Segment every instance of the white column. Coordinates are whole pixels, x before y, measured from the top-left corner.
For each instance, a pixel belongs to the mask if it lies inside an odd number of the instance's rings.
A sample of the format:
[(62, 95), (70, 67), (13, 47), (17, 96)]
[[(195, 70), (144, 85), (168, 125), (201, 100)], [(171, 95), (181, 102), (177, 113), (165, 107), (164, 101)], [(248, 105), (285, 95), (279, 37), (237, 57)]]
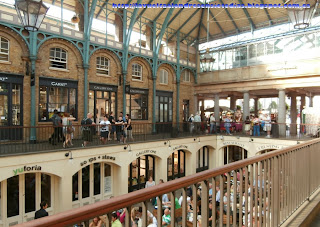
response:
[(279, 98), (278, 115), (279, 131), (279, 135), (281, 136), (285, 136), (286, 134), (286, 124), (285, 126), (286, 118), (286, 110), (285, 95), (285, 91), (284, 89), (280, 89), (279, 92)]
[(297, 133), (297, 124), (296, 126), (297, 120), (297, 107), (296, 94), (292, 94), (291, 96), (291, 100), (290, 115), (291, 120), (290, 131), (290, 135), (296, 135)]
[(220, 122), (219, 124), (220, 118), (220, 114), (219, 99), (219, 94), (215, 94), (214, 107), (214, 113), (215, 119), (217, 123), (217, 126), (220, 126)]
[(230, 109), (232, 110), (236, 110), (236, 100), (237, 100), (235, 95), (231, 95), (230, 100)]
[(250, 101), (249, 92), (247, 91), (245, 91), (243, 95), (243, 121), (245, 121), (246, 117), (250, 115), (249, 99)]
[(58, 184), (59, 192), (57, 198), (55, 198), (55, 203), (54, 201), (55, 207), (55, 213), (57, 213), (72, 209), (72, 190), (73, 186), (72, 177), (73, 176), (68, 175), (64, 176), (58, 180), (59, 186)]

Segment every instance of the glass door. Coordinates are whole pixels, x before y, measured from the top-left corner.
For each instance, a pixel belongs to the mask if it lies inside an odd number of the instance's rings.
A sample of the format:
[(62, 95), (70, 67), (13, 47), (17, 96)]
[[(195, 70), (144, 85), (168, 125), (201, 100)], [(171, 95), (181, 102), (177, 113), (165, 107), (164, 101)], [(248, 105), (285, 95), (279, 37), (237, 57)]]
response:
[(9, 110), (8, 107), (8, 95), (1, 95), (0, 93), (0, 126), (9, 126), (8, 111)]
[(158, 133), (164, 133), (171, 132), (172, 130), (172, 118), (173, 114), (172, 107), (173, 109), (172, 97), (164, 96), (156, 96), (156, 109), (157, 107), (156, 114), (156, 118), (158, 123), (156, 127)]

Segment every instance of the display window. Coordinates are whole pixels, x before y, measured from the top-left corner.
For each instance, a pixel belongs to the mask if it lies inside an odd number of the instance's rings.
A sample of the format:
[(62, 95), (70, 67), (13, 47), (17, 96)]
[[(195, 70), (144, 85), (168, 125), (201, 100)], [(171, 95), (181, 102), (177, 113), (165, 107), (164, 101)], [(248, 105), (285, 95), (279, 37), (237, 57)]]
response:
[(145, 155), (138, 158), (131, 163), (128, 170), (128, 177), (129, 175), (128, 184), (128, 191), (130, 192), (144, 188), (145, 188), (145, 185), (151, 175), (152, 176), (154, 180), (155, 160), (154, 156), (149, 155)]
[(50, 121), (50, 120), (54, 113), (55, 108), (61, 115), (63, 118), (64, 113), (68, 113), (77, 119), (77, 113), (78, 91), (77, 86), (78, 88), (78, 82), (74, 81), (64, 80), (59, 80), (51, 78), (40, 78), (39, 83), (39, 121)]
[(167, 181), (172, 180), (186, 176), (185, 175), (185, 152), (182, 150), (177, 150), (170, 155), (167, 160)]
[(209, 168), (209, 148), (206, 146), (203, 147), (197, 151), (197, 161), (196, 165), (197, 167), (196, 171), (197, 173), (202, 171), (210, 169)]
[(127, 86), (126, 89), (126, 112), (130, 114), (132, 120), (147, 120), (148, 118), (148, 91), (147, 89), (143, 89), (131, 88)]
[(248, 153), (246, 149), (242, 148), (243, 147), (236, 146), (230, 145), (232, 146), (228, 146), (224, 147), (224, 164), (226, 164), (241, 160), (246, 159)]

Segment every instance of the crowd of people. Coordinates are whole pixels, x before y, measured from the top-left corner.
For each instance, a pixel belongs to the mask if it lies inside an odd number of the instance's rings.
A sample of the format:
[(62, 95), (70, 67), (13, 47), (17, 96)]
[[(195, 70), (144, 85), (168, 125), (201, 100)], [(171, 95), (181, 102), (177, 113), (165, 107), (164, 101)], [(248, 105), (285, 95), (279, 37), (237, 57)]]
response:
[(213, 134), (223, 133), (224, 131), (228, 135), (232, 135), (232, 133), (239, 133), (244, 131), (248, 136), (259, 136), (264, 135), (268, 138), (274, 137), (275, 138), (279, 137), (278, 126), (275, 118), (271, 118), (271, 114), (265, 114), (253, 115), (247, 116), (243, 122), (242, 117), (242, 113), (238, 110), (232, 114), (231, 112), (227, 112), (223, 114), (219, 113), (219, 119), (216, 119), (214, 113), (212, 113), (208, 116), (202, 115), (201, 117), (199, 112), (195, 115), (191, 114), (188, 120), (190, 133), (194, 133), (205, 132)]
[[(119, 143), (126, 143), (127, 139), (133, 141), (132, 127), (132, 123), (130, 114), (126, 114), (124, 117), (122, 112), (120, 112), (118, 119), (116, 119), (113, 112), (108, 113), (110, 114), (105, 114), (102, 120), (101, 119), (98, 125), (94, 122), (92, 113), (88, 113), (86, 117), (81, 120), (81, 132), (83, 141), (82, 146), (85, 147), (91, 142), (93, 141), (93, 136), (98, 133), (100, 136), (100, 140), (102, 144), (106, 144), (109, 141), (115, 140)], [(70, 114), (65, 112), (61, 113), (54, 109), (54, 113), (50, 120), (52, 121), (53, 125), (54, 131), (48, 141), (53, 145), (57, 145), (58, 143), (62, 143), (63, 148), (69, 147), (73, 146), (72, 140), (74, 136), (75, 128), (72, 122), (76, 119)]]

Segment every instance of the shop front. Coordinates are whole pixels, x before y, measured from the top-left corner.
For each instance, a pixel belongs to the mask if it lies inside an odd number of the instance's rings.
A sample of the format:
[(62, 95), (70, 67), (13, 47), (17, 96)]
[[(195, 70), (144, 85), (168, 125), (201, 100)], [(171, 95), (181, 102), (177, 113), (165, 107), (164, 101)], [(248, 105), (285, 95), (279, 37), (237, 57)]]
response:
[(202, 171), (210, 169), (209, 168), (209, 148), (206, 146), (205, 146), (201, 148), (197, 151), (197, 157), (196, 168), (197, 166), (196, 171), (197, 173)]
[(145, 155), (138, 158), (131, 163), (128, 170), (129, 170), (128, 175), (129, 179), (128, 180), (128, 191), (130, 192), (144, 188), (145, 188), (145, 185), (148, 180), (150, 176), (154, 179), (155, 175), (155, 157), (151, 155)]
[(23, 76), (10, 74), (0, 73), (0, 140), (18, 140), (22, 139), (22, 128), (7, 128), (13, 126), (22, 126), (23, 124)]
[(242, 147), (239, 146), (229, 145), (225, 147), (224, 148), (224, 164), (228, 164), (233, 162), (245, 159), (248, 157), (248, 151)]
[(131, 115), (131, 119), (134, 120), (148, 120), (148, 89), (145, 89), (133, 88), (129, 86), (126, 86), (126, 113), (128, 113)]
[(48, 205), (47, 212), (51, 215), (53, 214), (55, 205), (54, 200), (55, 193), (54, 193), (58, 177), (53, 175), (40, 172), (31, 172), (34, 171), (41, 171), (42, 166), (25, 166), (13, 171), (13, 176), (0, 182), (0, 221), (6, 226), (10, 226), (29, 221), (34, 219), (35, 211), (39, 209), (39, 205), (42, 201), (46, 201)]
[(184, 177), (186, 172), (185, 166), (186, 160), (185, 155), (185, 151), (181, 150), (177, 150), (171, 154), (167, 159), (167, 181), (173, 180), (179, 178)]
[(52, 78), (44, 77), (40, 77), (39, 80), (39, 121), (42, 122), (50, 121), (50, 119), (53, 115), (55, 110), (61, 113), (62, 117), (66, 112), (77, 119), (78, 115), (78, 82), (71, 80), (63, 80)]
[(117, 117), (117, 86), (102, 84), (100, 84), (90, 83), (89, 88), (89, 112), (94, 114), (95, 123), (98, 124), (102, 120), (105, 115), (105, 114), (109, 114), (113, 112), (115, 117)]
[(156, 127), (158, 133), (159, 132), (172, 132), (173, 109), (173, 94), (172, 92), (162, 91), (156, 91), (156, 98), (155, 102), (156, 108), (155, 114), (156, 112), (156, 122), (158, 123)]

